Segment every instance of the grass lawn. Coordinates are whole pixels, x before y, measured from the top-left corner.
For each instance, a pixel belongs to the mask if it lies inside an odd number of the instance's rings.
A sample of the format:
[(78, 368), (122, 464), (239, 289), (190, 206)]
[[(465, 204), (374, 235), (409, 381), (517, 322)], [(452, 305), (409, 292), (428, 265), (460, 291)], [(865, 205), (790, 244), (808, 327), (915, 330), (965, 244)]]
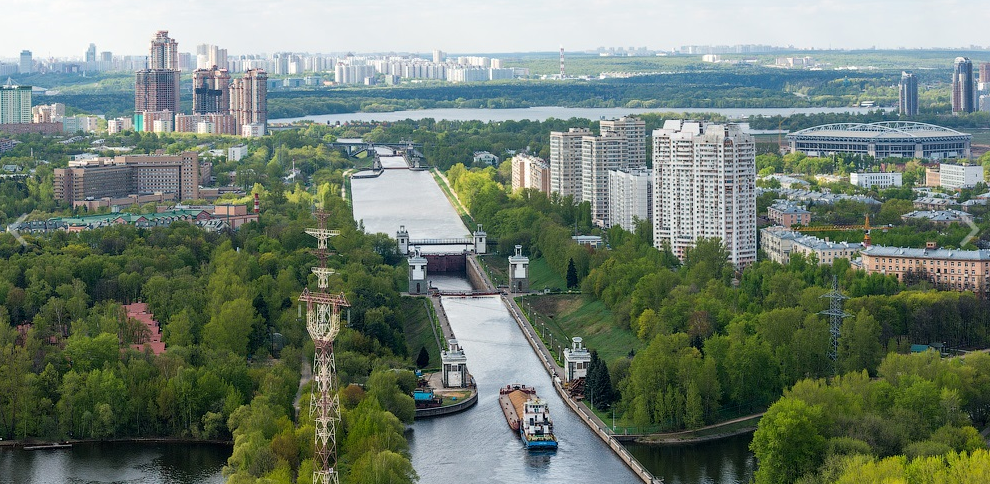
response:
[(566, 289), (566, 281), (551, 269), (543, 258), (530, 261), (530, 288), (534, 291), (540, 291), (546, 287), (560, 289)]
[(611, 312), (599, 301), (594, 301), (581, 294), (555, 294), (551, 295), (532, 295), (516, 299), (527, 313), (531, 306), (535, 322), (534, 326), (539, 333), (544, 326), (553, 333), (555, 345), (561, 339), (569, 345), (571, 337), (577, 336), (582, 337), (585, 345), (589, 348), (597, 351), (602, 359), (610, 361), (627, 356), (632, 349), (637, 351), (645, 345), (628, 329), (615, 327)]
[(424, 297), (404, 297), (401, 301), (401, 312), (405, 317), (403, 323), (403, 329), (410, 358), (414, 363), (421, 348), (425, 347), (430, 357), (429, 367), (440, 367), (440, 355), (427, 310), (423, 302), (429, 303)]

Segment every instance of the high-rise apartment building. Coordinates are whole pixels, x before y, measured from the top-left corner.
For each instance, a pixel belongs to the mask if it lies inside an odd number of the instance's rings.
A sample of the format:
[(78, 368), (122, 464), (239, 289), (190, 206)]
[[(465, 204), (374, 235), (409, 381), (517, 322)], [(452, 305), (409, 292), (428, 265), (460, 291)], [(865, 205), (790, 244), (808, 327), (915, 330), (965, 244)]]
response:
[(179, 70), (179, 66), (177, 42), (168, 36), (168, 31), (163, 30), (157, 32), (151, 42), (150, 53), (148, 63), (148, 69)]
[(96, 62), (97, 58), (97, 51), (95, 43), (91, 43), (88, 48), (85, 54), (85, 62), (88, 64), (92, 64)]
[(623, 117), (618, 119), (600, 121), (600, 131), (602, 135), (609, 133), (615, 133), (623, 137), (626, 141), (626, 148), (625, 159), (623, 164), (627, 169), (644, 168), (647, 166), (646, 159), (646, 128), (645, 121), (636, 118), (628, 117)]
[(667, 244), (677, 257), (684, 259), (686, 250), (694, 246), (699, 238), (719, 238), (729, 254), (729, 261), (739, 268), (755, 262), (757, 247), (755, 179), (755, 141), (736, 125), (703, 124), (694, 122), (666, 121), (663, 128), (653, 131), (654, 243), (659, 248)]
[(209, 69), (215, 66), (222, 69), (229, 69), (226, 49), (222, 49), (215, 45), (205, 44), (199, 44), (196, 50), (196, 67), (199, 69)]
[(135, 112), (154, 111), (166, 111), (177, 112), (179, 107), (179, 82), (180, 76), (177, 43), (174, 39), (168, 38), (168, 31), (158, 31), (151, 42), (150, 53), (148, 60), (148, 68), (136, 71), (135, 86)]
[(22, 50), (19, 61), (18, 68), (18, 73), (32, 73), (34, 70), (34, 66), (33, 61), (32, 52), (28, 50)]
[(231, 84), (229, 97), (230, 101), (230, 114), (235, 117), (238, 134), (245, 135), (245, 126), (249, 127), (248, 131), (254, 134), (259, 132), (264, 135), (267, 125), (267, 73), (261, 69), (250, 69), (244, 73), (242, 77), (234, 79)]
[(154, 111), (167, 111), (176, 112), (179, 107), (179, 70), (145, 69), (136, 72), (135, 83), (135, 112)]
[(973, 66), (971, 60), (965, 57), (956, 57), (954, 64), (952, 83), (952, 113), (969, 113), (974, 111), (975, 97), (975, 89), (973, 71)]
[(990, 83), (990, 62), (985, 62), (980, 64), (979, 69), (979, 82), (984, 83)]
[(511, 160), (511, 185), (513, 190), (526, 189), (533, 189), (549, 195), (550, 178), (549, 175), (549, 166), (547, 162), (541, 158), (526, 154), (517, 154)]
[(227, 70), (214, 65), (210, 68), (195, 70), (193, 74), (193, 114), (200, 114), (215, 113), (227, 115), (230, 111), (230, 90), (231, 78)]
[(899, 114), (909, 116), (913, 116), (918, 114), (918, 102), (917, 77), (911, 72), (903, 71), (901, 77), (899, 88)]
[(644, 168), (624, 170), (614, 170), (609, 172), (609, 186), (608, 190), (609, 206), (609, 226), (620, 226), (630, 232), (635, 231), (635, 220), (652, 221), (653, 204), (652, 199), (652, 173)]
[(550, 133), (550, 191), (558, 193), (561, 197), (572, 196), (575, 202), (580, 202), (582, 198), (582, 141), (583, 137), (592, 135), (591, 131), (585, 128), (571, 128), (565, 132), (558, 132), (554, 131)]
[(31, 86), (23, 86), (13, 85), (9, 80), (6, 84), (0, 87), (0, 124), (11, 124), (32, 123), (32, 90)]
[(625, 137), (615, 132), (607, 132), (599, 136), (586, 136), (582, 138), (582, 163), (581, 167), (582, 185), (582, 201), (590, 202), (592, 222), (601, 227), (610, 227), (609, 219), (608, 176), (609, 171), (628, 168), (625, 164), (628, 143)]

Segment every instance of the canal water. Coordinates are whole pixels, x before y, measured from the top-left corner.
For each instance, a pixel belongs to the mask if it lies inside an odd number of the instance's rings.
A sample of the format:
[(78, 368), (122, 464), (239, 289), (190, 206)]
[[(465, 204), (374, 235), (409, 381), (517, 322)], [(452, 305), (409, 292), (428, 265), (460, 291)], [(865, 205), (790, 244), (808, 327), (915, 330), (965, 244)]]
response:
[[(423, 483), (446, 482), (588, 482), (631, 483), (640, 482), (624, 463), (569, 410), (552, 389), (549, 377), (518, 327), (498, 297), (487, 296), (474, 298), (444, 298), (444, 305), (455, 335), (465, 350), (469, 368), (478, 383), (479, 400), (476, 406), (460, 414), (415, 422), (409, 439), (412, 462)], [(405, 225), (412, 239), (431, 237), (462, 237), (467, 231), (428, 172), (387, 170), (380, 178), (352, 180), (352, 188), (355, 218), (363, 222), (367, 232), (383, 232), (393, 237), (399, 225)], [(668, 484), (707, 483), (741, 484), (750, 481), (754, 459), (747, 449), (749, 436), (691, 446), (671, 447), (634, 446), (630, 449), (640, 462)], [(548, 400), (560, 444), (557, 453), (540, 455), (528, 453), (506, 423), (497, 401), (499, 387), (509, 383), (521, 383), (534, 386), (540, 395)], [(461, 276), (429, 276), (435, 286), (444, 289), (470, 289), (468, 281)]]
[(231, 447), (226, 445), (191, 443), (147, 443), (117, 442), (113, 443), (77, 443), (70, 449), (25, 451), (20, 449), (0, 448), (0, 484), (63, 484), (67, 483), (110, 484), (218, 484), (225, 482), (221, 472), (231, 452)]
[(469, 109), (445, 108), (401, 111), (378, 113), (351, 113), (320, 115), (312, 115), (294, 118), (268, 119), (269, 124), (288, 123), (305, 120), (329, 124), (355, 122), (416, 120), (427, 119), (468, 121), (466, 120), (494, 121), (523, 120), (544, 121), (550, 118), (563, 119), (577, 118), (590, 119), (611, 119), (623, 116), (657, 112), (696, 113), (700, 112), (717, 113), (734, 120), (741, 120), (753, 116), (788, 116), (794, 114), (840, 113), (866, 113), (877, 108), (842, 107), (836, 108), (821, 107), (811, 108), (625, 108), (577, 108), (546, 106), (542, 107), (503, 109), (489, 109), (473, 108)]

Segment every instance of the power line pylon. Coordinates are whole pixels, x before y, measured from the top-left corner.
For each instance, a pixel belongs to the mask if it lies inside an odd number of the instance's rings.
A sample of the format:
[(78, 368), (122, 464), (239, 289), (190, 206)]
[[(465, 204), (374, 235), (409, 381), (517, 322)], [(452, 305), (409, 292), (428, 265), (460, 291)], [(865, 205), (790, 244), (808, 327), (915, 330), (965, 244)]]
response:
[(314, 342), (315, 349), (310, 414), (314, 415), (315, 437), (313, 484), (338, 484), (339, 480), (336, 470), (336, 426), (340, 419), (339, 403), (336, 388), (336, 375), (333, 350), (333, 342), (340, 329), (340, 308), (350, 306), (343, 294), (329, 294), (329, 276), (335, 272), (327, 267), (327, 258), (333, 254), (328, 245), (329, 238), (339, 235), (339, 231), (327, 229), (326, 224), (329, 214), (320, 210), (315, 213), (319, 226), (314, 229), (306, 229), (306, 233), (316, 237), (318, 242), (316, 253), (319, 259), (319, 265), (311, 269), (318, 279), (318, 291), (312, 292), (306, 287), (299, 297), (299, 301), (305, 301), (307, 310), (307, 330)]
[(832, 291), (831, 291), (819, 297), (830, 299), (829, 309), (818, 313), (818, 314), (829, 317), (830, 323), (830, 334), (831, 338), (828, 356), (831, 359), (833, 367), (833, 374), (838, 375), (838, 363), (837, 363), (839, 339), (841, 334), (841, 327), (843, 319), (852, 315), (843, 311), (843, 301), (849, 297), (843, 295), (839, 290), (837, 280), (837, 276), (833, 275)]

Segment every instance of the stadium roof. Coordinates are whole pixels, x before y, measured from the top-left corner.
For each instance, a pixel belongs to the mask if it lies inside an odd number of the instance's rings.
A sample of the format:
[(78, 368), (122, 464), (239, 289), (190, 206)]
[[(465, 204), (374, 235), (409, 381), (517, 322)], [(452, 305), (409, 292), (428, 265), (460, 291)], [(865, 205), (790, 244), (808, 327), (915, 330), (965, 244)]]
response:
[(788, 137), (809, 136), (818, 136), (875, 139), (908, 139), (953, 136), (971, 137), (972, 135), (964, 133), (948, 128), (924, 123), (905, 121), (888, 121), (873, 123), (841, 123), (822, 125), (804, 129), (787, 135)]

